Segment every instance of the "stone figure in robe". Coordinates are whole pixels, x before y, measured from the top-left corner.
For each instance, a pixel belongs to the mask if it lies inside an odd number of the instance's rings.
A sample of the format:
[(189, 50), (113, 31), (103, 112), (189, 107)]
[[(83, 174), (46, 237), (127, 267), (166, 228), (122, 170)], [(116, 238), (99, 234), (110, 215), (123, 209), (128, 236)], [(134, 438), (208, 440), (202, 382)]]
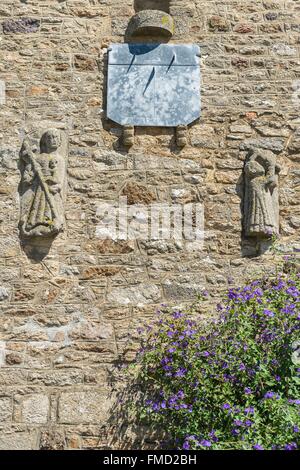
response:
[(245, 183), (244, 226), (246, 236), (261, 238), (270, 238), (279, 234), (279, 201), (278, 190), (280, 167), (276, 161), (276, 155), (268, 150), (256, 149), (251, 151), (249, 156), (245, 165)]
[(31, 237), (53, 237), (64, 230), (64, 202), (66, 178), (67, 150), (66, 142), (63, 134), (60, 130), (51, 129), (43, 134), (40, 141), (40, 153), (38, 154), (32, 151), (29, 141), (25, 138), (20, 153), (21, 187), (21, 213), (19, 227), (21, 236), (26, 238)]

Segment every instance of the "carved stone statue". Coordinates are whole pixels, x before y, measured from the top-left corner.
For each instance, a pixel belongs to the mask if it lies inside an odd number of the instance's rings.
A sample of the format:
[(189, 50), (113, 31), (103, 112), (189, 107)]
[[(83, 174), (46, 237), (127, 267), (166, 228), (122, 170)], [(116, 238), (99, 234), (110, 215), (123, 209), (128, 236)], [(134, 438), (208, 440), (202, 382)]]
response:
[(270, 238), (274, 235), (278, 235), (279, 231), (279, 200), (278, 191), (279, 175), (281, 168), (276, 162), (276, 155), (271, 151), (260, 149), (255, 149), (251, 151), (245, 166), (245, 202), (244, 225), (246, 237)]
[(31, 148), (29, 141), (25, 138), (20, 153), (20, 158), (21, 182), (20, 186), (21, 198), (21, 211), (19, 227), (21, 237), (53, 237), (64, 230), (64, 201), (66, 185), (67, 147), (65, 136), (60, 130), (51, 129), (43, 134), (40, 141), (40, 154), (36, 154)]

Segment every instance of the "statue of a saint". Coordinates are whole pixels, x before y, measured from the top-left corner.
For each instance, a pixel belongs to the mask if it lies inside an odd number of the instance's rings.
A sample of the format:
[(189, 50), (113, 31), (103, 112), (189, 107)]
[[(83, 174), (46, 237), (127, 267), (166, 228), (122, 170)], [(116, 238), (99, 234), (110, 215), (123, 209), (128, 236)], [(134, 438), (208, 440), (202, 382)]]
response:
[(64, 142), (62, 133), (58, 130), (51, 129), (43, 134), (40, 141), (40, 155), (33, 152), (27, 139), (24, 140), (20, 153), (21, 164), (20, 165), (22, 177), (21, 182), (21, 214), (19, 226), (21, 237), (52, 237), (64, 230), (64, 201), (66, 166), (66, 146)]
[(279, 201), (278, 190), (280, 167), (276, 161), (276, 156), (273, 152), (261, 149), (256, 149), (251, 151), (245, 166), (245, 203), (244, 226), (246, 236), (262, 238), (272, 238), (272, 236), (279, 234)]

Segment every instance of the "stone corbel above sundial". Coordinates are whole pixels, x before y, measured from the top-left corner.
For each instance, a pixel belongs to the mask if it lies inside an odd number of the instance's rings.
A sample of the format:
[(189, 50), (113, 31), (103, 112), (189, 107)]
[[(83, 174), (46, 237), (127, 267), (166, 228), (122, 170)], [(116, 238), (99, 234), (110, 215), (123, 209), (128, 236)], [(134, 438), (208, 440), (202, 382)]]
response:
[(159, 35), (167, 38), (171, 38), (174, 33), (174, 21), (171, 15), (163, 11), (151, 9), (147, 9), (139, 12), (132, 18), (129, 24), (127, 34), (132, 37), (139, 36), (146, 36)]

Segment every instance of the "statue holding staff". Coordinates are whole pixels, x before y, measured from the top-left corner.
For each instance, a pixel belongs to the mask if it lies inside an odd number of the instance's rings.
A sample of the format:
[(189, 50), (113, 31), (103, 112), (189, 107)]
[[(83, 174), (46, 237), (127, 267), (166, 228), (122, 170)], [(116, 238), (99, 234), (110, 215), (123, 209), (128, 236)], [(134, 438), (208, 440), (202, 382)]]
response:
[(63, 148), (62, 133), (57, 130), (49, 130), (43, 134), (40, 143), (40, 155), (33, 152), (27, 139), (24, 140), (20, 153), (22, 178), (21, 183), (21, 214), (19, 226), (21, 236), (26, 237), (52, 237), (64, 230), (64, 199), (66, 164), (66, 156)]

